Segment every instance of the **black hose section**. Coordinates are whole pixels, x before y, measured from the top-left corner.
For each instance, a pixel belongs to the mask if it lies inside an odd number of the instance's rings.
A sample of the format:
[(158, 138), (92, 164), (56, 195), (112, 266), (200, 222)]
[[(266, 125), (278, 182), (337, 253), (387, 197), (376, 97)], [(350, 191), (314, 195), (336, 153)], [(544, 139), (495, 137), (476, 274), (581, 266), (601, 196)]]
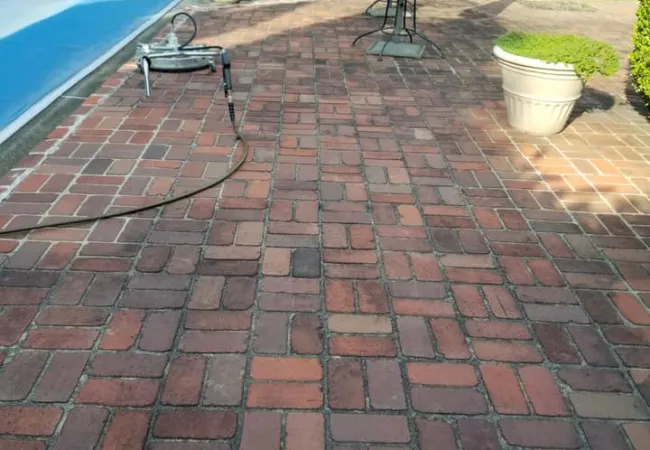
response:
[[(223, 50), (223, 46), (213, 45), (196, 45), (198, 46), (194, 46), (190, 49), (193, 51), (200, 50)], [(187, 47), (182, 47), (184, 48), (179, 48), (179, 50), (181, 50)], [(187, 43), (186, 46), (188, 45)]]
[(229, 116), (231, 120), (231, 122), (234, 122), (235, 120), (235, 108), (233, 103), (231, 102), (228, 103)]
[(187, 46), (196, 38), (198, 31), (198, 27), (196, 22), (194, 18), (189, 14), (185, 12), (179, 12), (172, 17), (171, 22), (172, 26), (177, 17), (183, 16), (189, 19), (192, 24), (193, 28), (192, 36), (184, 43), (177, 48), (180, 50)]
[(206, 185), (178, 196), (165, 199), (155, 203), (118, 212), (88, 217), (78, 218), (51, 223), (45, 223), (32, 226), (22, 227), (0, 231), (0, 236), (3, 236), (16, 233), (20, 233), (49, 228), (55, 228), (68, 226), (85, 224), (134, 214), (143, 212), (172, 204), (179, 201), (189, 198), (217, 186), (225, 181), (238, 171), (245, 162), (250, 152), (250, 147), (237, 128), (234, 120), (234, 107), (229, 106), (229, 113), (237, 141), (241, 142), (243, 149), (243, 154), (240, 160), (231, 167), (228, 172), (218, 179)]

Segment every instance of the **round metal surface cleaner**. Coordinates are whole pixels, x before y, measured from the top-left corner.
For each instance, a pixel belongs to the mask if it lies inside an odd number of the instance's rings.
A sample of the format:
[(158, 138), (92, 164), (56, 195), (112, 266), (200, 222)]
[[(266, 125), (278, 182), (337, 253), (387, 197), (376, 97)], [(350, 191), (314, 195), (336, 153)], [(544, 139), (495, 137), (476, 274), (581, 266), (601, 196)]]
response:
[(139, 44), (136, 52), (136, 56), (138, 67), (141, 73), (144, 71), (141, 62), (143, 57), (149, 57), (150, 63), (149, 70), (161, 72), (188, 72), (201, 70), (209, 68), (214, 73), (217, 67), (213, 55), (207, 56), (186, 54), (195, 51), (201, 51), (201, 46), (190, 46), (184, 47), (182, 51), (184, 54), (180, 55), (160, 56), (166, 53), (178, 52), (178, 48), (165, 45)]
[[(138, 43), (135, 56), (140, 73), (144, 73), (143, 61), (147, 59), (149, 71), (168, 72), (188, 72), (202, 70), (208, 68), (215, 73), (216, 69), (215, 57), (220, 56), (221, 46), (191, 45), (191, 43), (197, 35), (198, 27), (193, 17), (186, 12), (179, 12), (171, 19), (171, 31), (164, 39), (148, 43)], [(179, 17), (188, 19), (193, 28), (191, 35), (184, 43), (180, 42), (176, 33), (176, 21)]]

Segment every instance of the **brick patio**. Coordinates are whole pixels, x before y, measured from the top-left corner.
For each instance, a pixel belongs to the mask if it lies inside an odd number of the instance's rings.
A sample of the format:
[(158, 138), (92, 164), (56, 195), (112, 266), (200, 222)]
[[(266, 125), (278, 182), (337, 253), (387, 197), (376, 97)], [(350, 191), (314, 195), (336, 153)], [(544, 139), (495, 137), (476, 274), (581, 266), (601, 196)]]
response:
[[(554, 16), (554, 28), (598, 35), (627, 53), (633, 9), (628, 2), (602, 3), (598, 13), (549, 12), (501, 3), (469, 10), (471, 2), (443, 1), (437, 15), (423, 7), (422, 28), (449, 56), (412, 61), (363, 57), (370, 38), (351, 49), (353, 37), (378, 23), (360, 15), (367, 2), (327, 2), (239, 7), (197, 14), (201, 37), (233, 48), (238, 116), (245, 106), (243, 130), (254, 151), (244, 168), (220, 188), (158, 211), (77, 228), (47, 230), (0, 241), (0, 450), (25, 450), (237, 450), (483, 450), (533, 448), (650, 449), (650, 124), (626, 87), (624, 71), (611, 81), (594, 80), (565, 133), (549, 138), (530, 138), (507, 128), (498, 70), (490, 55), (491, 40), (507, 26), (541, 27)], [(140, 205), (218, 178), (241, 153), (228, 124), (218, 77), (210, 74), (156, 76), (151, 100), (143, 100), (141, 78), (130, 64), (122, 68), (2, 180), (1, 225), (5, 228), (37, 223), (43, 215), (56, 218), (89, 215)]]

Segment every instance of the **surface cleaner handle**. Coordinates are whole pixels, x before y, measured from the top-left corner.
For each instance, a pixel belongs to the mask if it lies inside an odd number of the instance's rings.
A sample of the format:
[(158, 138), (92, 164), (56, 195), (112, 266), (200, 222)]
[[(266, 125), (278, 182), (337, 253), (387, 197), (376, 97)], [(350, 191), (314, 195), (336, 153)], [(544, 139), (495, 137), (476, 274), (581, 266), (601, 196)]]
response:
[(145, 86), (145, 95), (146, 97), (150, 97), (151, 93), (150, 81), (149, 76), (150, 62), (149, 58), (143, 57), (141, 61), (141, 63), (143, 70)]

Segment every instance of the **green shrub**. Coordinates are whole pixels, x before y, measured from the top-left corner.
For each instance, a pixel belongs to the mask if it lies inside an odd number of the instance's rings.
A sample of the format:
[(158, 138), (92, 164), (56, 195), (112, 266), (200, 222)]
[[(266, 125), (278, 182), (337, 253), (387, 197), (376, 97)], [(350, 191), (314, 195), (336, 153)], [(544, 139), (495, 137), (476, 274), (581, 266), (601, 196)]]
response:
[(637, 11), (637, 18), (634, 29), (633, 36), (634, 49), (630, 55), (630, 71), (635, 89), (639, 94), (648, 106), (650, 106), (650, 0), (640, 0), (640, 4)]
[(585, 82), (597, 73), (605, 76), (609, 76), (617, 72), (619, 68), (619, 60), (615, 49), (609, 44), (584, 37), (572, 35), (537, 33), (508, 32), (497, 39), (496, 44), (507, 52), (520, 56), (537, 59), (550, 63), (563, 63), (573, 65), (576, 72)]

